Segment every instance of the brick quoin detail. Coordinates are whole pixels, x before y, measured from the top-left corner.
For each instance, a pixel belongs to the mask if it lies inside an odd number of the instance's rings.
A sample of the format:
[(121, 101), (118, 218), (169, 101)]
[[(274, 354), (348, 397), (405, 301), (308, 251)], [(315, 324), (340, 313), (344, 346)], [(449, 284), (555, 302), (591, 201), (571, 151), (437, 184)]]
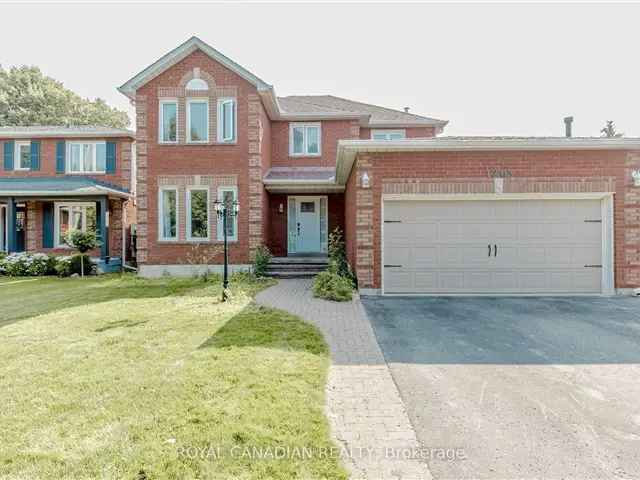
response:
[[(504, 180), (503, 193), (539, 193), (614, 192), (614, 221), (615, 287), (620, 288), (640, 287), (640, 188), (633, 187), (631, 171), (640, 167), (640, 154), (634, 152), (614, 151), (540, 151), (535, 152), (451, 152), (359, 154), (348, 182), (345, 197), (355, 199), (355, 210), (350, 212), (347, 200), (347, 223), (355, 223), (355, 236), (347, 235), (347, 250), (350, 261), (355, 264), (360, 288), (380, 288), (381, 256), (381, 216), (382, 194), (445, 194), (494, 193), (494, 181), (486, 174), (490, 168), (511, 170), (513, 176)], [(360, 179), (365, 171), (369, 174), (371, 189), (362, 189)]]

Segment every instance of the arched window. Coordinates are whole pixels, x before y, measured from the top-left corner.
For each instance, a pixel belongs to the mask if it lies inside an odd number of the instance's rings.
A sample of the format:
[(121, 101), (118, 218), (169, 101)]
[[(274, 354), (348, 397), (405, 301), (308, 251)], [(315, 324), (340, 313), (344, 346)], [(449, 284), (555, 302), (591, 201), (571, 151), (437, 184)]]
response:
[(186, 88), (188, 90), (208, 90), (208, 85), (206, 81), (200, 78), (193, 78), (187, 83)]

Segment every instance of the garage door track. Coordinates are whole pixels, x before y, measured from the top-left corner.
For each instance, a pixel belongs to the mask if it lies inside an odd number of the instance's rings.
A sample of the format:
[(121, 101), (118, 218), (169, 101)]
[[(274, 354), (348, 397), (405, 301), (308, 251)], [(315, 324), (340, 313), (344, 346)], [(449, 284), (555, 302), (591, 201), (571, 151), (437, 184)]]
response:
[(423, 447), (438, 449), (460, 449), (465, 453), (449, 458), (432, 457), (429, 462), (434, 478), (640, 478), (640, 313), (640, 300), (633, 298), (552, 297), (540, 298), (436, 297), (370, 297), (362, 299), (379, 342)]

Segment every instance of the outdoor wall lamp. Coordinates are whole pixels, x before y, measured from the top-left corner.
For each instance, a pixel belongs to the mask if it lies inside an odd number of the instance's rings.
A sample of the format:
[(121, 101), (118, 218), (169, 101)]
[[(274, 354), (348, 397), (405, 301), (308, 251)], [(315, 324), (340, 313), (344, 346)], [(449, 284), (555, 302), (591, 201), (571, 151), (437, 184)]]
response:
[(640, 187), (640, 170), (633, 170), (631, 173), (631, 174), (633, 181), (633, 185), (637, 187)]
[(214, 208), (217, 214), (218, 218), (222, 219), (222, 223), (224, 244), (224, 259), (223, 282), (222, 302), (226, 302), (228, 298), (228, 235), (227, 222), (229, 217), (234, 217), (238, 215), (240, 208), (239, 203), (236, 201), (231, 202), (218, 200), (214, 204)]
[(370, 178), (367, 172), (364, 172), (362, 175), (361, 180), (361, 184), (362, 188), (369, 188), (370, 186)]

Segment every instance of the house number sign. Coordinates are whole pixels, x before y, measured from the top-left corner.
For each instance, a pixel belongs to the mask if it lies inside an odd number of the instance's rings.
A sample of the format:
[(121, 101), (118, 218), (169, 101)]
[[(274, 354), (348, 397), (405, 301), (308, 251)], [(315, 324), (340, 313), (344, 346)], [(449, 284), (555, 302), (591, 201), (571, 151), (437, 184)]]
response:
[(491, 178), (510, 178), (513, 176), (511, 170), (507, 169), (492, 168), (488, 168), (488, 176)]

